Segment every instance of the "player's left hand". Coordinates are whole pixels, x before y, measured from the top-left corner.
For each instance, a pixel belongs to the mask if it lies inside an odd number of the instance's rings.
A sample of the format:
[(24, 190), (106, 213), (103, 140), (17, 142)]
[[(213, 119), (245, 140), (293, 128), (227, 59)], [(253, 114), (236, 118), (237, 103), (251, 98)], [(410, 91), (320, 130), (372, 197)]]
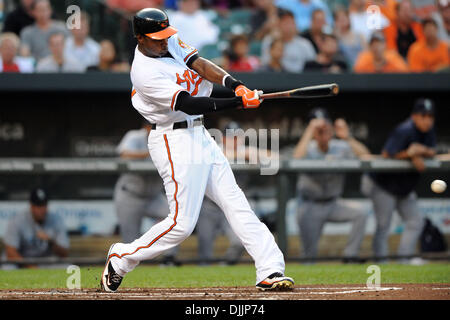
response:
[(250, 92), (252, 91), (245, 86), (241, 84), (242, 85), (237, 86), (235, 90), (235, 92), (234, 90), (236, 96), (241, 96), (241, 97), (245, 95), (245, 94)]
[(258, 108), (261, 103), (262, 103), (263, 99), (260, 99), (260, 97), (263, 93), (263, 91), (259, 90), (259, 91), (255, 89), (255, 90), (247, 92), (242, 96), (242, 100), (244, 109), (251, 108)]

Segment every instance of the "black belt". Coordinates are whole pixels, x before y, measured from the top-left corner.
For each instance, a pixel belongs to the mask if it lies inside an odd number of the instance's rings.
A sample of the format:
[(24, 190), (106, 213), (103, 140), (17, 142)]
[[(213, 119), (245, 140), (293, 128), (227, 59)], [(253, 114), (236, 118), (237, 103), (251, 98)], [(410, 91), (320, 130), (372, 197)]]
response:
[[(178, 129), (188, 128), (188, 121), (181, 121), (183, 122), (179, 122), (173, 123), (173, 127), (172, 128), (173, 130)], [(204, 124), (203, 119), (203, 117), (201, 117), (193, 120), (193, 126), (203, 125)], [(158, 125), (153, 123), (152, 122), (151, 127), (153, 130), (156, 129), (157, 126)]]

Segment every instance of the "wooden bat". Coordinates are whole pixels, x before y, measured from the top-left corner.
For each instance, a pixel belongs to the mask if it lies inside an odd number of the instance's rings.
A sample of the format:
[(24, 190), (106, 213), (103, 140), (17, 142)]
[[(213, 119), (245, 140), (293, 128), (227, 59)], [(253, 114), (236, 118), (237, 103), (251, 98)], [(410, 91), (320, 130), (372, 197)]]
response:
[(304, 99), (313, 98), (320, 98), (325, 97), (336, 96), (339, 92), (339, 86), (335, 83), (330, 84), (326, 84), (313, 86), (304, 87), (281, 92), (267, 93), (261, 95), (260, 98), (263, 99), (289, 98), (300, 98)]

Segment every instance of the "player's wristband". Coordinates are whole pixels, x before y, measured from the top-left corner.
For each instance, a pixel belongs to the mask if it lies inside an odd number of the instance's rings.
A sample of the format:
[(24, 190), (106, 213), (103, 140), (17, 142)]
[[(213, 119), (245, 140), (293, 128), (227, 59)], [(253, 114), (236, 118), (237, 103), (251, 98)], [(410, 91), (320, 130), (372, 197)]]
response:
[(239, 85), (243, 85), (243, 82), (232, 77), (232, 76), (228, 74), (226, 75), (225, 75), (222, 81), (223, 86), (230, 89), (234, 91)]

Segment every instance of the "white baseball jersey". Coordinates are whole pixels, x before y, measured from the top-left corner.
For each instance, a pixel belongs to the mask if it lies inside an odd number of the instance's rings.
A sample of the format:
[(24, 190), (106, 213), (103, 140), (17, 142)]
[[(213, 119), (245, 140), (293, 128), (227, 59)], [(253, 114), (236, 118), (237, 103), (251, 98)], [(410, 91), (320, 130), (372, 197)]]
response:
[(191, 116), (181, 111), (174, 111), (174, 107), (179, 93), (186, 90), (192, 96), (204, 96), (209, 97), (212, 91), (213, 84), (200, 76), (198, 73), (188, 67), (187, 62), (195, 55), (199, 53), (196, 49), (187, 45), (175, 34), (168, 39), (168, 51), (172, 57), (153, 58), (146, 56), (136, 48), (135, 55), (131, 70), (131, 80), (133, 85), (132, 96), (132, 103), (134, 108), (147, 120), (151, 123), (161, 124), (165, 124), (183, 121), (189, 119), (194, 119), (200, 117), (197, 115)]
[[(151, 259), (178, 245), (192, 233), (195, 227), (205, 195), (220, 207), (233, 230), (255, 262), (257, 284), (276, 271), (284, 274), (284, 258), (268, 228), (258, 218), (252, 210), (244, 194), (237, 184), (228, 161), (219, 147), (204, 126), (194, 126), (183, 129), (174, 129), (165, 124), (193, 119), (200, 116), (190, 116), (183, 112), (174, 110), (178, 94), (183, 90), (188, 92), (193, 96), (210, 96), (212, 84), (199, 76), (196, 72), (188, 68), (186, 62), (198, 52), (185, 44), (175, 35), (168, 39), (168, 50), (172, 57), (148, 58), (137, 49), (131, 72), (131, 78), (133, 85), (132, 104), (149, 122), (158, 124), (155, 130), (151, 130), (148, 141), (149, 152), (156, 168), (163, 181), (169, 208), (168, 217), (156, 224), (139, 238), (130, 243), (116, 243), (107, 254), (114, 270), (121, 276), (131, 271), (142, 261)], [(189, 159), (202, 160), (197, 162)]]

